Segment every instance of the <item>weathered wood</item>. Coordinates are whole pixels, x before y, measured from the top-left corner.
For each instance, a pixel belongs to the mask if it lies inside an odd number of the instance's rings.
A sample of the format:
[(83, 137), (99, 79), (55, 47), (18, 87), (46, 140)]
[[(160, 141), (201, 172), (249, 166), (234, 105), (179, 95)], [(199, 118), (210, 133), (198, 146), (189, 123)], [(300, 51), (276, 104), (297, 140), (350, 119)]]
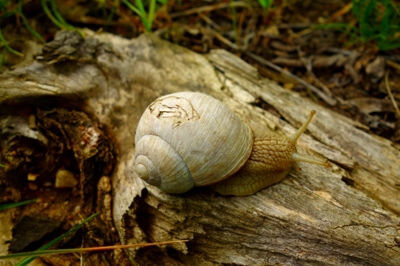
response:
[[(154, 248), (129, 251), (130, 256), (140, 265), (158, 265), (169, 262), (173, 265), (351, 265), (400, 265), (400, 200), (399, 196), (400, 170), (400, 153), (389, 141), (362, 131), (357, 123), (324, 108), (259, 76), (256, 69), (230, 53), (218, 49), (204, 56), (149, 35), (143, 35), (136, 39), (128, 40), (106, 34), (92, 35), (83, 42), (76, 41), (72, 48), (65, 41), (78, 36), (64, 33), (58, 44), (53, 42), (53, 49), (44, 53), (42, 61), (34, 61), (0, 76), (1, 109), (9, 108), (21, 96), (31, 104), (49, 103), (46, 96), (67, 98), (69, 102), (95, 116), (113, 132), (120, 155), (113, 175), (114, 222), (123, 243), (137, 243), (189, 238), (190, 242), (166, 248)], [(298, 142), (300, 152), (321, 154), (331, 161), (332, 167), (328, 169), (318, 166), (299, 163), (285, 180), (248, 197), (227, 197), (218, 195), (206, 188), (196, 188), (183, 195), (170, 195), (144, 183), (133, 174), (134, 137), (136, 125), (146, 106), (161, 95), (183, 90), (204, 92), (222, 101), (253, 127), (273, 129), (282, 134), (290, 135), (305, 119), (311, 109), (318, 111), (316, 117), (308, 128), (309, 135), (303, 135)], [(272, 106), (283, 116), (282, 120), (253, 105), (262, 101)], [(68, 57), (64, 52), (67, 45)]]

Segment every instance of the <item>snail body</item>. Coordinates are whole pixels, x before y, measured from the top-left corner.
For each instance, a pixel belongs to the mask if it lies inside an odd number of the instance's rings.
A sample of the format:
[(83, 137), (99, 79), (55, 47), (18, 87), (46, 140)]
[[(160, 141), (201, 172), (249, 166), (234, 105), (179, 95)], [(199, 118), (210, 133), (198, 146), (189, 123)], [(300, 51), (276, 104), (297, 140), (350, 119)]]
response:
[(281, 180), (287, 175), (295, 161), (305, 161), (318, 164), (326, 165), (326, 160), (297, 154), (295, 145), (298, 138), (306, 129), (315, 111), (313, 111), (305, 124), (291, 137), (255, 132), (245, 123), (240, 120), (226, 105), (210, 96), (201, 93), (187, 92), (180, 92), (161, 97), (156, 100), (146, 109), (139, 122), (135, 138), (135, 172), (144, 181), (169, 193), (183, 193), (195, 186), (204, 186), (211, 185), (219, 194), (240, 196), (253, 194), (258, 191)]

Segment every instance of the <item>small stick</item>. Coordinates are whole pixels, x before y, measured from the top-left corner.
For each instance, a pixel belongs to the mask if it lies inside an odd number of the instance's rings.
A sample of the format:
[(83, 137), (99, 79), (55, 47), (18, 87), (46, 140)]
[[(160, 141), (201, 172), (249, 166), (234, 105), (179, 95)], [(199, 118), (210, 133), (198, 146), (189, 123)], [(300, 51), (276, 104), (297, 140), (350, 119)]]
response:
[(330, 98), (333, 94), (332, 93), (328, 87), (314, 74), (311, 59), (309, 58), (304, 58), (301, 51), (300, 47), (297, 46), (297, 50), (300, 60), (303, 64), (309, 74), (314, 80), (314, 81), (318, 83), (318, 84)]
[(244, 52), (246, 55), (260, 63), (265, 65), (285, 75), (295, 80), (315, 93), (327, 103), (332, 106), (335, 106), (337, 102), (336, 100), (330, 97), (324, 93), (314, 86), (308, 83), (302, 79), (293, 74), (286, 70), (252, 53), (245, 51)]
[(240, 7), (251, 8), (250, 5), (243, 1), (237, 2), (229, 1), (231, 2), (219, 4), (199, 7), (171, 14), (170, 17), (171, 19), (179, 17), (186, 16), (197, 13), (207, 12), (212, 11), (218, 9), (222, 9), (230, 7)]
[(271, 68), (295, 80), (307, 88), (308, 88), (315, 93), (327, 103), (332, 106), (335, 106), (337, 103), (337, 101), (331, 97), (327, 95), (314, 86), (308, 83), (302, 79), (293, 74), (286, 70), (285, 70), (278, 66), (250, 52), (244, 51), (244, 49), (233, 43), (227, 39), (217, 32), (211, 29), (207, 29), (207, 31), (211, 33), (219, 40), (233, 49), (240, 51), (241, 51), (248, 56), (254, 60)]
[(389, 96), (393, 104), (396, 111), (396, 118), (400, 118), (400, 113), (396, 100), (394, 98), (393, 94), (392, 94), (390, 86), (388, 77), (389, 75), (389, 70), (387, 70), (385, 74), (385, 83), (388, 93)]

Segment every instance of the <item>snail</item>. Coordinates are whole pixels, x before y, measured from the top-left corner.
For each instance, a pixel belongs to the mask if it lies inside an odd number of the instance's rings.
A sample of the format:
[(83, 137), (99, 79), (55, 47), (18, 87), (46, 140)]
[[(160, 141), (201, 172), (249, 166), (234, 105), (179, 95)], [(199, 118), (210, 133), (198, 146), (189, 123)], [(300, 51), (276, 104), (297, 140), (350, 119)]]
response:
[(201, 93), (191, 92), (179, 92), (160, 97), (148, 106), (140, 119), (136, 132), (135, 141), (135, 172), (144, 181), (168, 193), (183, 193), (196, 186), (204, 186), (211, 185), (214, 190), (221, 194), (243, 196), (253, 194), (262, 189), (280, 181), (285, 178), (294, 163), (300, 161), (327, 166), (327, 160), (296, 153), (296, 141), (305, 130), (316, 111), (312, 111), (306, 122), (290, 137), (254, 131), (224, 104), (215, 98)]

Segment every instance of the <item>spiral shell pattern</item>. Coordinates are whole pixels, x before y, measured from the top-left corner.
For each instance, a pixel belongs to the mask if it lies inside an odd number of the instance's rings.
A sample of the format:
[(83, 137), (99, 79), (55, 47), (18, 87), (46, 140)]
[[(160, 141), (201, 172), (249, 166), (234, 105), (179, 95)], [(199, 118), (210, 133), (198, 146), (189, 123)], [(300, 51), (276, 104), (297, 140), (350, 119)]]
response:
[(138, 176), (148, 183), (157, 186), (162, 190), (171, 193), (183, 193), (195, 186), (204, 186), (218, 182), (230, 176), (240, 169), (250, 155), (253, 143), (253, 137), (251, 129), (244, 123), (223, 103), (205, 94), (190, 92), (181, 92), (164, 96), (153, 102), (145, 111), (141, 118), (137, 128), (135, 140), (136, 147), (135, 160), (135, 170)]

